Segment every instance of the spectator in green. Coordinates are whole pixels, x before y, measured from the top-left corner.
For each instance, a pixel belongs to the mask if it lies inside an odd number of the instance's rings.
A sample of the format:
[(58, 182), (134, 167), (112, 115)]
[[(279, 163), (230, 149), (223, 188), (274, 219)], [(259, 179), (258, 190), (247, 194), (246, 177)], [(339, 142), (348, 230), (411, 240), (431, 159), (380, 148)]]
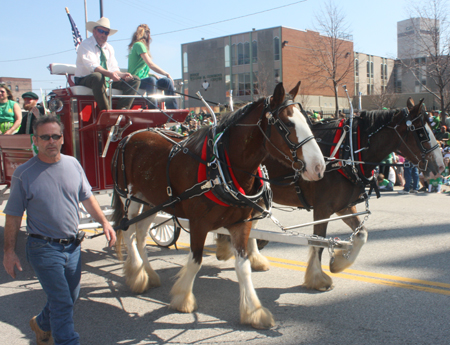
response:
[(22, 114), (20, 106), (17, 102), (13, 101), (13, 97), (10, 88), (5, 84), (0, 84), (0, 134), (3, 135), (3, 134), (8, 135), (13, 134), (19, 130), (21, 124), (22, 118)]
[(435, 133), (439, 132), (440, 126), (440, 119), (438, 111), (434, 111), (434, 112), (428, 112), (429, 118), (428, 117), (429, 124), (434, 134)]
[(383, 191), (393, 191), (394, 183), (384, 178), (384, 175), (381, 173), (379, 173), (377, 177), (377, 181), (379, 189)]

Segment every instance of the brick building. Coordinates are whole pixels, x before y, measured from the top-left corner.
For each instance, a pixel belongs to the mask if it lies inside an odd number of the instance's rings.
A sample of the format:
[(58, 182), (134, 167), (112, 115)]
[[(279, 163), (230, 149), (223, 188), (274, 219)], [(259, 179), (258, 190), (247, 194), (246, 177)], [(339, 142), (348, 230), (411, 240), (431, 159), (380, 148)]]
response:
[[(260, 97), (271, 95), (277, 82), (282, 82), (287, 90), (295, 86), (298, 81), (302, 82), (300, 100), (307, 109), (321, 110), (329, 113), (334, 111), (335, 103), (333, 86), (331, 82), (323, 82), (327, 79), (324, 71), (312, 73), (319, 49), (314, 43), (327, 38), (314, 31), (302, 31), (280, 26), (266, 29), (258, 30), (189, 43), (182, 45), (182, 72), (183, 92), (191, 96), (200, 91), (205, 99), (226, 104), (229, 92), (233, 89), (233, 99), (235, 103), (246, 103)], [(346, 85), (351, 97), (355, 94), (355, 84), (353, 59), (354, 53), (351, 37), (339, 40), (341, 54), (340, 58), (344, 63), (337, 70), (350, 67), (350, 71), (339, 84)], [(199, 111), (203, 104), (196, 100), (185, 97), (184, 102), (184, 107)], [(340, 108), (348, 108), (348, 102), (343, 88), (339, 86), (338, 91)]]
[(32, 91), (32, 80), (29, 78), (22, 78), (4, 77), (0, 77), (0, 83), (4, 84), (8, 85), (7, 86), (11, 91), (13, 95), (13, 100), (16, 101), (22, 106), (23, 104), (21, 97), (22, 94), (26, 92)]

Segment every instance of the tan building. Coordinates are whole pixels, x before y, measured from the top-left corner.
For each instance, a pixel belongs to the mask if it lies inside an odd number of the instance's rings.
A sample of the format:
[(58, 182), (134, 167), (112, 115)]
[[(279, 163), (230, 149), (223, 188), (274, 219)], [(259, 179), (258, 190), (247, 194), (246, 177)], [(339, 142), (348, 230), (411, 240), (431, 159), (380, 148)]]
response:
[(355, 88), (354, 93), (356, 97), (361, 91), (361, 95), (371, 95), (383, 93), (388, 91), (388, 87), (393, 86), (392, 75), (394, 68), (395, 60), (382, 57), (356, 52), (354, 54), (355, 72), (354, 76), (356, 81), (354, 82)]

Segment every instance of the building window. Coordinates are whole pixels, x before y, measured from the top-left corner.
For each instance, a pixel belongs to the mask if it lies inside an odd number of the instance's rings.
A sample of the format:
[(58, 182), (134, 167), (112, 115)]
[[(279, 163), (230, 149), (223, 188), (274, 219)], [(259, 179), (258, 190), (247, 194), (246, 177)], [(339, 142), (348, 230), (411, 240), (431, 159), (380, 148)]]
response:
[(238, 65), (242, 65), (244, 62), (244, 47), (242, 43), (239, 43), (237, 46), (238, 63)]
[(359, 83), (355, 83), (355, 95), (359, 95)]
[(237, 45), (233, 44), (231, 46), (231, 65), (233, 66), (237, 65), (236, 52), (236, 46)]
[(280, 60), (280, 41), (279, 37), (275, 37), (274, 40), (274, 60)]
[(17, 97), (16, 100), (17, 103), (21, 102), (20, 101), (19, 97)]
[(250, 95), (251, 93), (250, 73), (246, 73), (234, 74), (233, 77), (233, 90), (235, 90), (234, 94), (237, 96), (241, 96)]
[(370, 61), (367, 61), (366, 67), (367, 71), (367, 78), (370, 78)]
[(373, 78), (374, 78), (374, 65), (372, 60), (370, 63), (370, 77)]
[(372, 94), (370, 92), (370, 84), (367, 84), (367, 95), (368, 95)]
[(250, 44), (249, 42), (245, 42), (244, 45), (244, 64), (250, 64)]
[(226, 90), (230, 90), (231, 88), (231, 79), (230, 75), (225, 75), (225, 80)]
[(187, 52), (184, 52), (183, 55), (183, 72), (186, 73), (188, 72), (188, 56)]
[(19, 86), (17, 85), (16, 84), (15, 91), (19, 91)]
[(227, 44), (224, 48), (225, 67), (230, 67), (230, 46), (228, 45)]
[(252, 63), (257, 63), (258, 59), (257, 58), (258, 55), (257, 50), (257, 42), (255, 39), (252, 43)]
[(359, 76), (359, 61), (356, 57), (355, 62), (355, 76)]
[(385, 80), (389, 79), (388, 78), (388, 68), (387, 64), (384, 64), (385, 74), (384, 72)]

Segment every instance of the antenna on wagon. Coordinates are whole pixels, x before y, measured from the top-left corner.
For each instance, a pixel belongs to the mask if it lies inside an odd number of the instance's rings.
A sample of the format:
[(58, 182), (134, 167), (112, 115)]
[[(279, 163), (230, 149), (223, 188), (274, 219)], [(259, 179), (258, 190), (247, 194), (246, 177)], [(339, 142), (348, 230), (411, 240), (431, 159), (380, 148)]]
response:
[(343, 85), (344, 90), (347, 96), (348, 101), (350, 110), (349, 119), (350, 134), (349, 141), (350, 146), (351, 162), (352, 166), (356, 165), (355, 164), (354, 156), (353, 143), (353, 120), (354, 116), (353, 111), (353, 106), (349, 96), (348, 91), (346, 85)]
[(213, 133), (215, 137), (215, 129), (217, 126), (217, 120), (214, 112), (207, 102), (205, 101), (200, 92), (199, 90), (196, 94), (204, 104), (205, 104), (209, 111), (212, 117), (213, 121)]

